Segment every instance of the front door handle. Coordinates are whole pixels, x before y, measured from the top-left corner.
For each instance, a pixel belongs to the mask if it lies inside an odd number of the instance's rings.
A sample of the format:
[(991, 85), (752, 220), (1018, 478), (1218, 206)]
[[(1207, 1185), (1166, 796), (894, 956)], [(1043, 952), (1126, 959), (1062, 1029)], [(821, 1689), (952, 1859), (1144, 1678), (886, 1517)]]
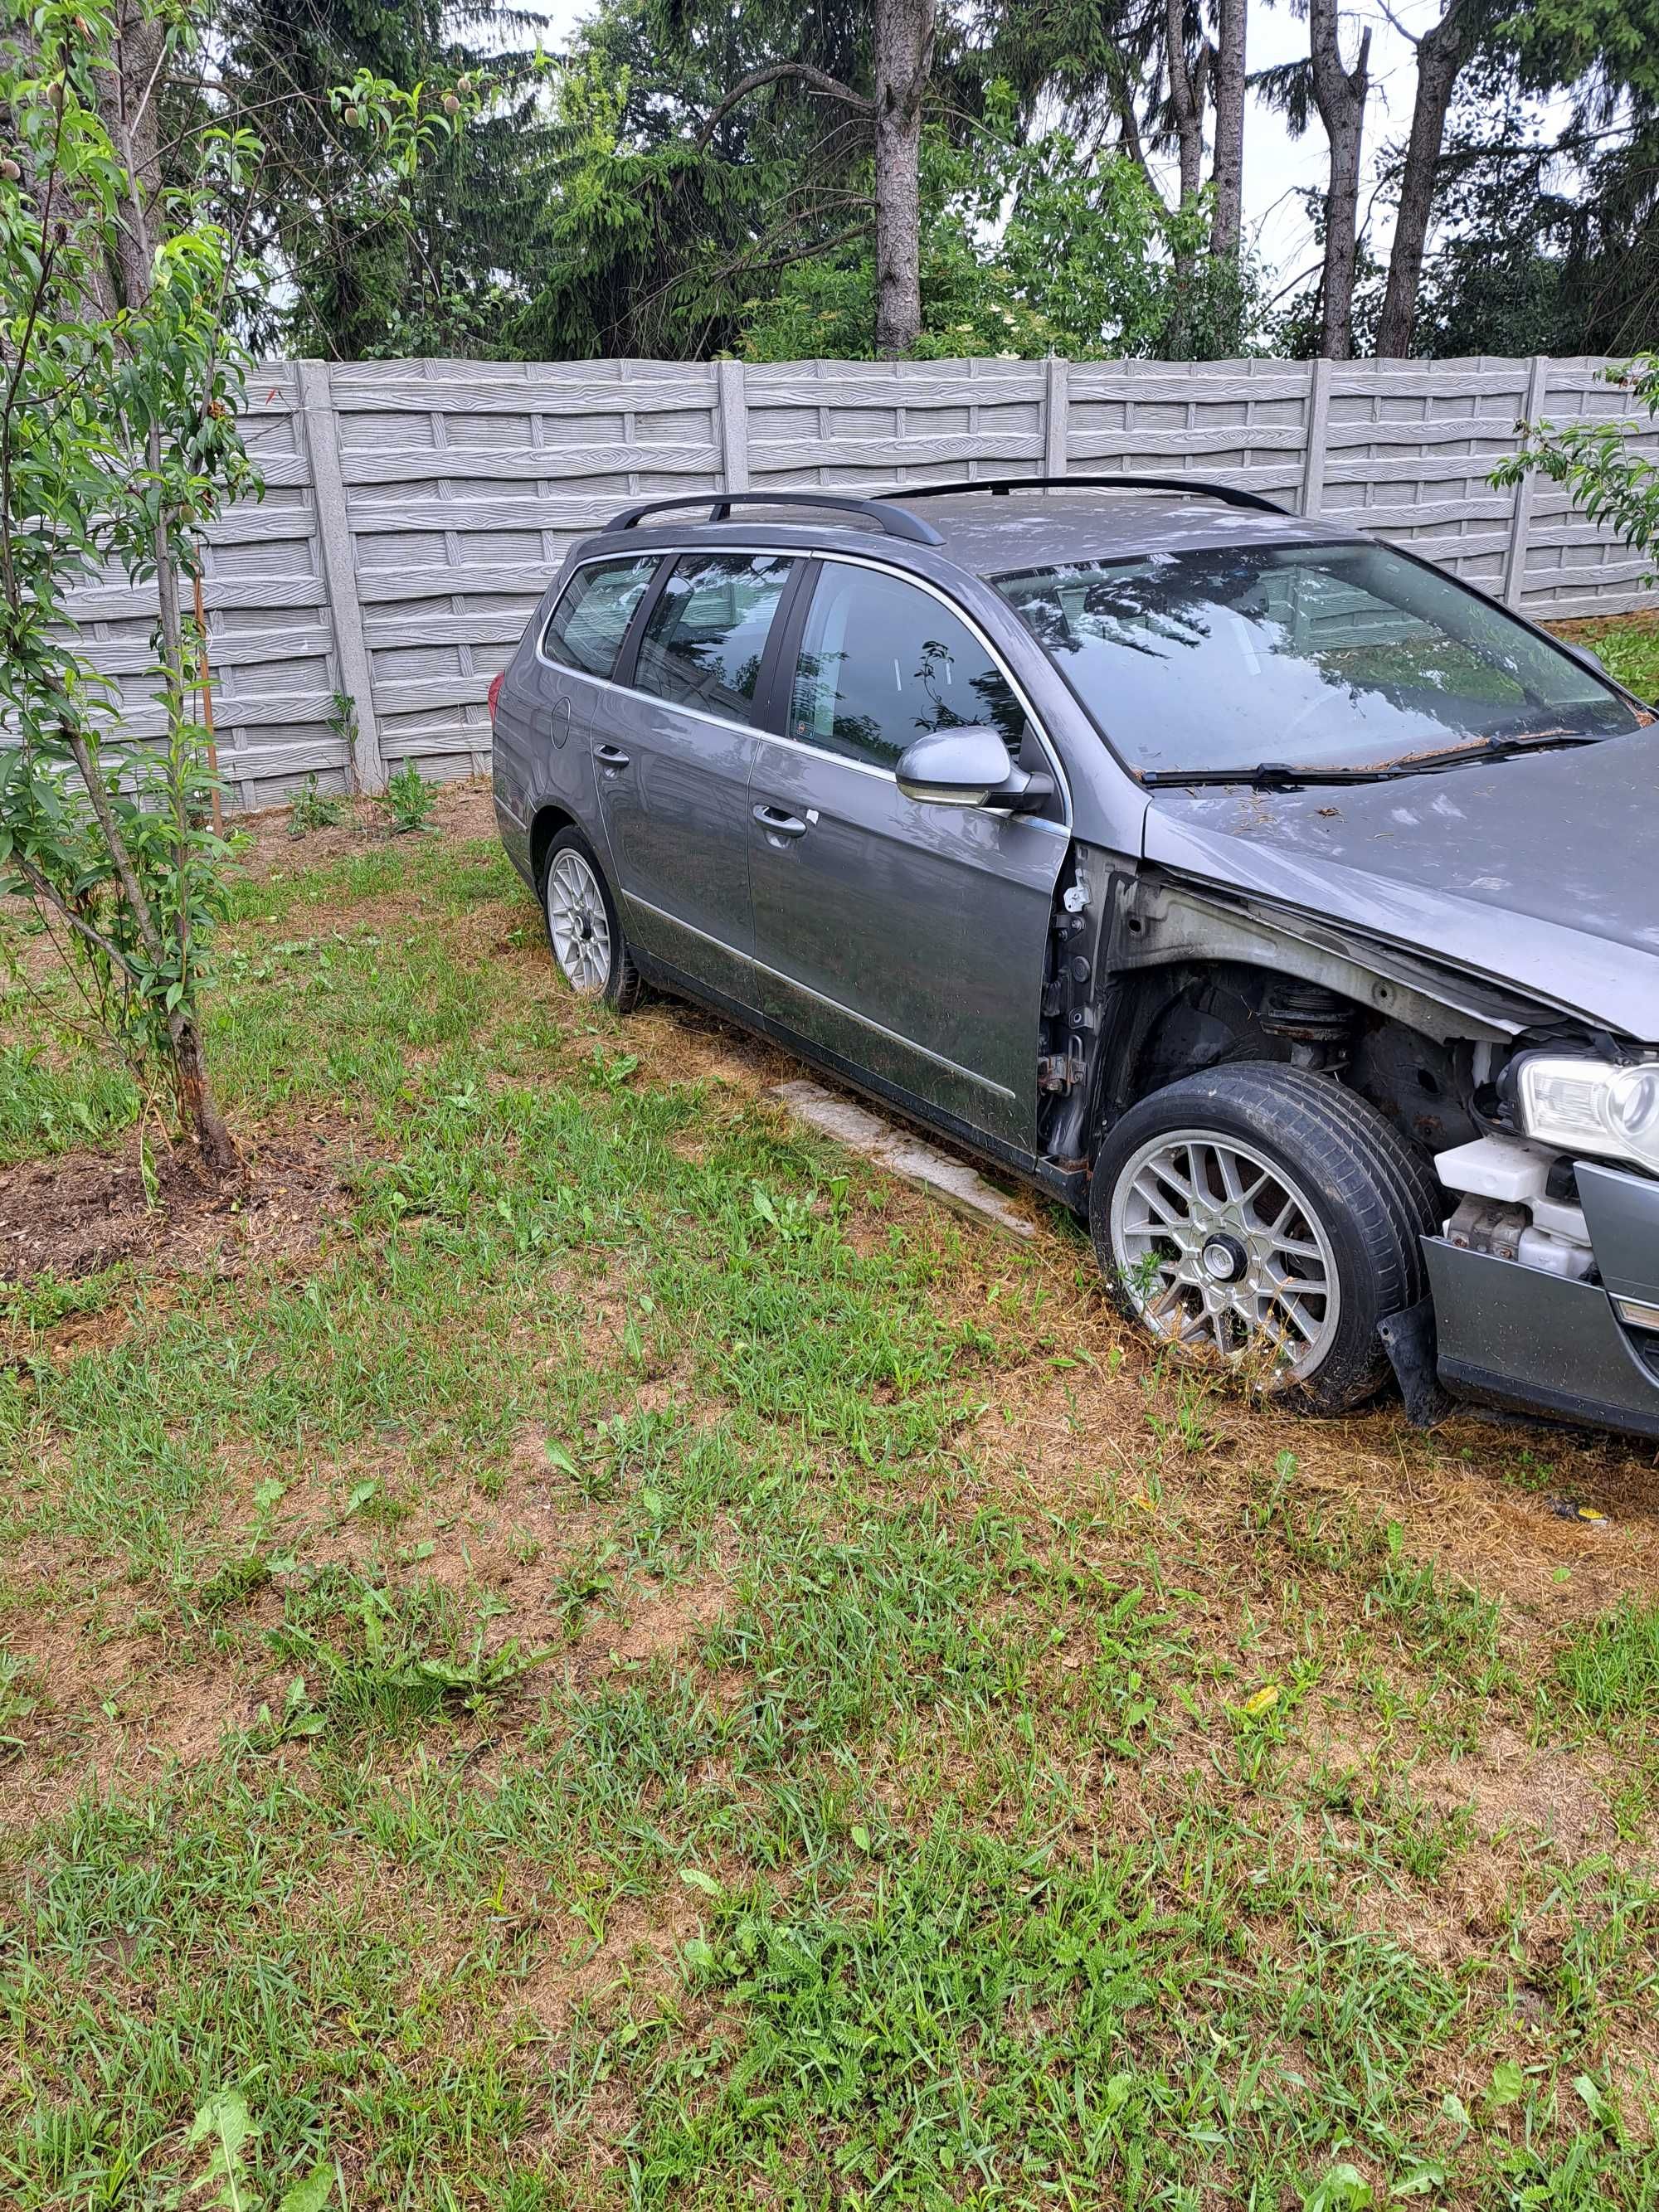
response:
[(804, 836), (808, 826), (807, 822), (780, 807), (762, 804), (752, 807), (753, 818), (770, 837), (783, 840), (793, 840)]
[(626, 751), (611, 744), (600, 744), (594, 748), (594, 757), (606, 771), (612, 775), (618, 774), (629, 765), (629, 757)]

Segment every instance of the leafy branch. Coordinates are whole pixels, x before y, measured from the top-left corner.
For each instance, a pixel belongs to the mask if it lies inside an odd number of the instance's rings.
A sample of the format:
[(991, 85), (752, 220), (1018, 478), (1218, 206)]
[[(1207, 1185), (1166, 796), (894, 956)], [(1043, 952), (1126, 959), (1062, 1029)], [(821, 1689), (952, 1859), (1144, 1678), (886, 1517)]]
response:
[[(1497, 488), (1513, 487), (1534, 471), (1569, 490), (1575, 506), (1591, 521), (1607, 526), (1622, 543), (1650, 560), (1644, 583), (1653, 583), (1659, 567), (1654, 550), (1659, 544), (1659, 460), (1632, 450), (1631, 441), (1644, 427), (1634, 418), (1607, 418), (1557, 426), (1547, 421), (1521, 424), (1522, 444), (1492, 469), (1488, 480)], [(1603, 380), (1630, 394), (1651, 420), (1659, 416), (1659, 354), (1649, 352), (1603, 369)]]

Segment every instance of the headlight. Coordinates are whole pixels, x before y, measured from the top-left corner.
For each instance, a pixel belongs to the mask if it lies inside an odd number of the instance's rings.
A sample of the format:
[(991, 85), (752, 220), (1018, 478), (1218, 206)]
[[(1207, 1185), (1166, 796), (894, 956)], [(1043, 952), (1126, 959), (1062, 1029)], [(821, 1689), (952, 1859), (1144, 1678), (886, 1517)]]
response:
[(1626, 1066), (1595, 1060), (1535, 1054), (1521, 1060), (1518, 1072), (1518, 1103), (1522, 1127), (1527, 1136), (1571, 1153), (1589, 1153), (1630, 1159), (1659, 1173), (1659, 1061)]

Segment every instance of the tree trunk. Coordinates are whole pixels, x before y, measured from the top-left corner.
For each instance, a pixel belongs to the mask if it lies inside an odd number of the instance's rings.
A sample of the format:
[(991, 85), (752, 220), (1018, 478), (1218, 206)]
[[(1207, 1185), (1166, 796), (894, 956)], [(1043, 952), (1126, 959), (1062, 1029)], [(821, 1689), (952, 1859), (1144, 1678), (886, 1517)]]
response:
[(1203, 151), (1203, 57), (1194, 69), (1188, 69), (1185, 40), (1185, 0), (1165, 0), (1165, 39), (1171, 109), (1175, 121), (1178, 149), (1181, 204), (1184, 206), (1201, 190)]
[[(118, 234), (118, 273), (125, 304), (133, 314), (142, 314), (150, 301), (158, 235), (163, 223), (159, 127), (162, 74), (167, 56), (165, 25), (152, 0), (118, 0), (114, 19), (116, 68), (109, 74), (102, 100), (104, 121), (130, 180)], [(202, 1037), (193, 1016), (181, 1006), (167, 1023), (179, 1120), (204, 1168), (217, 1181), (227, 1181), (241, 1172), (240, 1157), (210, 1090)], [(165, 509), (155, 518), (153, 543), (162, 665), (169, 719), (175, 731), (186, 717), (186, 672), (179, 596), (180, 570), (173, 533)], [(174, 931), (181, 975), (188, 975), (191, 956), (189, 906), (183, 883), (187, 863), (183, 791), (174, 791), (179, 889)], [(156, 922), (136, 883), (127, 895), (149, 936), (156, 935)], [(159, 479), (162, 460), (159, 428), (152, 422), (147, 436), (146, 461)], [(105, 823), (112, 852), (118, 848), (118, 830)]]
[(1362, 33), (1356, 65), (1350, 72), (1340, 59), (1338, 0), (1308, 0), (1314, 94), (1329, 143), (1329, 174), (1325, 211), (1325, 241), (1322, 286), (1322, 311), (1319, 352), (1323, 357), (1344, 361), (1352, 355), (1352, 297), (1358, 259), (1357, 216), (1364, 109), (1368, 93), (1369, 27)]
[(1241, 240), (1246, 84), (1247, 0), (1218, 0), (1217, 55), (1214, 75), (1215, 142), (1212, 167), (1214, 204), (1212, 229), (1212, 249), (1217, 255), (1237, 256)]
[(159, 149), (160, 78), (165, 52), (165, 27), (144, 0), (120, 0), (114, 15), (116, 67), (106, 81), (102, 103), (106, 125), (130, 172), (131, 188), (120, 228), (119, 272), (125, 303), (137, 312), (148, 302), (152, 279), (154, 213), (161, 183)]
[(1379, 358), (1403, 358), (1409, 353), (1414, 325), (1424, 256), (1446, 118), (1458, 76), (1470, 50), (1466, 0), (1449, 0), (1441, 21), (1418, 41), (1415, 100), (1376, 345)]
[(1115, 49), (1109, 55), (1107, 65), (1110, 76), (1112, 104), (1118, 121), (1120, 148), (1138, 167), (1149, 182), (1152, 182), (1135, 102), (1139, 82), (1124, 66), (1122, 55)]
[(874, 0), (874, 135), (875, 147), (876, 351), (883, 358), (898, 357), (913, 350), (921, 335), (920, 246), (920, 149), (923, 99), (930, 76), (935, 37), (937, 0)]
[(180, 1125), (194, 1144), (202, 1164), (215, 1182), (223, 1182), (240, 1176), (244, 1166), (234, 1140), (218, 1109), (208, 1080), (202, 1039), (193, 1021), (176, 1019), (170, 1026), (176, 1097)]

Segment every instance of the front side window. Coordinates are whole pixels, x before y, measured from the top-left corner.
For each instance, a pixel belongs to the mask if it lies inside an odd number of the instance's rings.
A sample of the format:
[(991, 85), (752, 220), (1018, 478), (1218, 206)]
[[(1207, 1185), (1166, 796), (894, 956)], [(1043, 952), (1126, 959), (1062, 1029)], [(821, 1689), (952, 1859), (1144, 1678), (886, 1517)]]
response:
[(970, 630), (929, 592), (876, 571), (830, 562), (822, 571), (807, 620), (793, 689), (789, 732), (799, 742), (889, 770), (920, 736), (955, 726), (988, 725), (998, 729), (1012, 755), (1017, 755), (1025, 719), (1007, 679)]
[(749, 720), (768, 636), (793, 564), (782, 556), (737, 554), (680, 556), (646, 624), (633, 681), (635, 689), (670, 702), (738, 721)]
[(541, 649), (545, 658), (596, 677), (610, 678), (627, 629), (661, 559), (655, 556), (591, 563), (577, 570), (560, 596), (544, 630)]
[(1142, 771), (1245, 769), (1265, 762), (1313, 769), (1405, 767), (1416, 757), (1497, 738), (1618, 734), (1638, 726), (1635, 710), (1591, 670), (1446, 576), (1380, 544), (1253, 545), (1070, 563), (1000, 576), (996, 585), (1063, 672), (1099, 728), (1131, 767)]

